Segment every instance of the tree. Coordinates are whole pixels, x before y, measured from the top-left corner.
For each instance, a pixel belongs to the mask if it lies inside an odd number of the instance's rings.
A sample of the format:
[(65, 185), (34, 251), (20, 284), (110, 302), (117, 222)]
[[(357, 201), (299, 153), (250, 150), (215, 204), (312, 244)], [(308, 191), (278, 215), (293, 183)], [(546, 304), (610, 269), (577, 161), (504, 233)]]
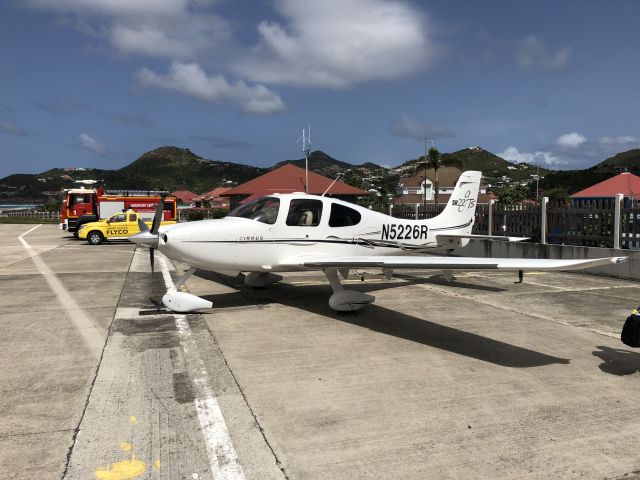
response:
[(546, 191), (544, 191), (544, 195), (548, 197), (551, 202), (562, 203), (568, 203), (570, 199), (569, 194), (565, 188), (558, 187), (556, 188), (552, 188)]
[(432, 146), (429, 150), (428, 155), (429, 159), (428, 160), (429, 167), (434, 169), (434, 174), (435, 196), (435, 203), (436, 207), (438, 206), (439, 202), (438, 203), (439, 187), (438, 178), (437, 173), (442, 164), (441, 159), (441, 155), (438, 149)]
[(494, 192), (498, 198), (498, 202), (502, 204), (511, 205), (518, 203), (524, 200), (528, 197), (528, 192), (526, 188), (519, 185), (508, 185), (496, 190)]

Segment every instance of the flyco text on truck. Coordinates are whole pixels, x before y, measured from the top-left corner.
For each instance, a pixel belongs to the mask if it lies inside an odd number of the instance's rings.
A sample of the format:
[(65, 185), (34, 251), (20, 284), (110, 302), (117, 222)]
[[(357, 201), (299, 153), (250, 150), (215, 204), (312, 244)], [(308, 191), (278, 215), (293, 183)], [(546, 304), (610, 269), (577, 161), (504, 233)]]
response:
[[(65, 190), (60, 212), (60, 229), (68, 231), (77, 236), (78, 230), (83, 224), (111, 217), (115, 213), (130, 209), (139, 212), (144, 220), (152, 220), (156, 206), (167, 192), (147, 191), (143, 192), (131, 191), (106, 191), (102, 188), (97, 189), (89, 189), (80, 188)], [(177, 221), (176, 197), (164, 197), (165, 210), (162, 220), (169, 221)]]
[[(83, 224), (78, 231), (78, 238), (87, 240), (89, 244), (96, 245), (100, 244), (106, 239), (126, 239), (130, 236), (140, 232), (138, 220), (142, 216), (137, 212), (131, 210), (119, 213), (113, 215), (107, 219)], [(160, 226), (176, 224), (176, 221), (162, 221)], [(153, 221), (144, 221), (150, 229)]]

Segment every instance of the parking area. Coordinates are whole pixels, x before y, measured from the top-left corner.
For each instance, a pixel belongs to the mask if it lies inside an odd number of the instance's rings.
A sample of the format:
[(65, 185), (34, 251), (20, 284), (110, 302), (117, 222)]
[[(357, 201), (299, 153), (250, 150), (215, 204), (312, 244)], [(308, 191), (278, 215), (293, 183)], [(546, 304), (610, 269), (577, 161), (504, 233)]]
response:
[(213, 471), (221, 478), (634, 478), (640, 468), (637, 441), (639, 435), (640, 353), (621, 344), (618, 335), (625, 317), (640, 301), (640, 286), (635, 282), (569, 273), (528, 273), (522, 285), (512, 273), (461, 272), (451, 282), (440, 272), (405, 272), (389, 281), (371, 271), (349, 281), (353, 288), (376, 296), (376, 303), (356, 313), (338, 314), (327, 306), (331, 290), (323, 275), (314, 272), (286, 275), (282, 282), (267, 289), (250, 289), (239, 280), (203, 272), (186, 283), (191, 292), (213, 301), (214, 310), (198, 315), (173, 315), (156, 309), (169, 277), (174, 279), (185, 268), (159, 259), (156, 273), (149, 272), (148, 253), (125, 243), (93, 247), (73, 240), (51, 226), (33, 227), (4, 225), (0, 227), (3, 345), (0, 456), (6, 478), (109, 478), (110, 472), (124, 472), (122, 478), (211, 478)]

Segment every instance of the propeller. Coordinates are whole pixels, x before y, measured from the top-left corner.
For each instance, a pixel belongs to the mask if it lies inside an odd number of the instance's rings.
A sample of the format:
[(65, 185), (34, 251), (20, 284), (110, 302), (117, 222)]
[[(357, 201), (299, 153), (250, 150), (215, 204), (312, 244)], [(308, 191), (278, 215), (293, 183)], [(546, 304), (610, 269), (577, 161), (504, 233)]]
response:
[(138, 222), (140, 233), (130, 237), (130, 240), (139, 245), (149, 248), (151, 271), (154, 272), (154, 250), (157, 248), (159, 240), (159, 230), (161, 223), (164, 210), (164, 198), (160, 202), (157, 206), (153, 219), (151, 230), (139, 217)]
[(154, 216), (150, 233), (156, 237), (156, 246), (149, 249), (150, 257), (150, 262), (152, 274), (154, 271), (154, 263), (155, 259), (154, 255), (154, 251), (157, 246), (159, 239), (159, 234), (158, 234), (161, 223), (164, 210), (164, 198), (161, 198), (160, 203), (157, 205), (155, 214)]

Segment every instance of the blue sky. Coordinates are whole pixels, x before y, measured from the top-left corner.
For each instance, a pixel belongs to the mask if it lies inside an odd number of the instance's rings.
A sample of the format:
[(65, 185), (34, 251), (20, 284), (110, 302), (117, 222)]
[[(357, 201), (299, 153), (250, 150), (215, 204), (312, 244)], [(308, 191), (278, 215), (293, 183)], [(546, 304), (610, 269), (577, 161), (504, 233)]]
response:
[(392, 167), (421, 154), (426, 136), (444, 153), (478, 145), (513, 161), (523, 161), (561, 169), (586, 168), (620, 151), (640, 147), (640, 42), (637, 32), (640, 3), (634, 0), (494, 1), (278, 0), (243, 2), (219, 0), (10, 0), (0, 5), (0, 178), (12, 173), (36, 173), (55, 166), (120, 168), (146, 151), (165, 145), (183, 146), (206, 158), (264, 166), (303, 156), (296, 141), (305, 125), (312, 124), (312, 147), (355, 165), (369, 161)]

